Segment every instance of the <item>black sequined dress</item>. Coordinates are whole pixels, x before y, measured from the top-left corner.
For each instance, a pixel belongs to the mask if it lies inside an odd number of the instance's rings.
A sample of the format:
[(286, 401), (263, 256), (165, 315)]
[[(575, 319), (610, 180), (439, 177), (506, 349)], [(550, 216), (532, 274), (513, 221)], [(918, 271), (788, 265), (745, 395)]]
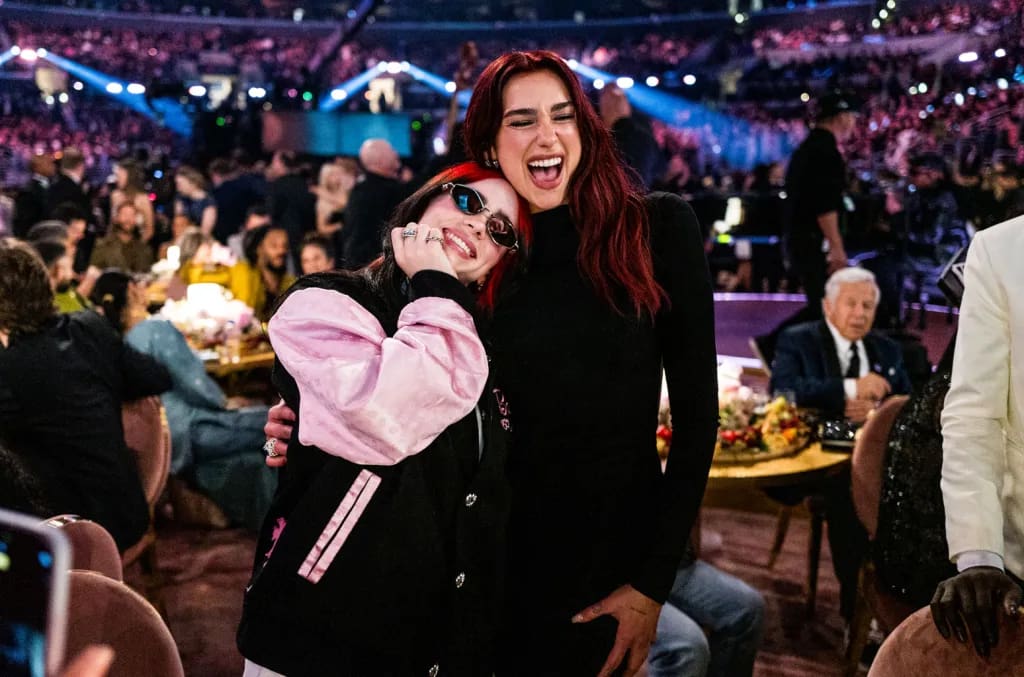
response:
[(928, 605), (939, 582), (955, 574), (957, 569), (949, 562), (945, 531), (944, 507), (940, 486), (942, 459), (941, 410), (949, 387), (950, 371), (944, 370), (935, 373), (922, 390), (912, 397), (896, 419), (888, 444), (887, 456), (883, 471), (878, 528), (873, 547), (873, 555), (879, 580), (886, 591), (914, 606)]

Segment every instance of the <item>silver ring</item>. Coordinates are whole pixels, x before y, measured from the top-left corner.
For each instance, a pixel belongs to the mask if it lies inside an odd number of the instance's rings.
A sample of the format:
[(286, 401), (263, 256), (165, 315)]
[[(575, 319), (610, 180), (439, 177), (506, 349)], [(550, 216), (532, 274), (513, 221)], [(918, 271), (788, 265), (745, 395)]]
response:
[(416, 228), (406, 227), (401, 233), (402, 238), (415, 237), (418, 232)]
[(444, 237), (431, 234), (428, 234), (424, 240), (428, 242), (433, 241), (443, 242), (443, 238)]
[(276, 438), (268, 438), (263, 446), (263, 450), (264, 450), (268, 458), (276, 458), (282, 455), (276, 451), (275, 446)]

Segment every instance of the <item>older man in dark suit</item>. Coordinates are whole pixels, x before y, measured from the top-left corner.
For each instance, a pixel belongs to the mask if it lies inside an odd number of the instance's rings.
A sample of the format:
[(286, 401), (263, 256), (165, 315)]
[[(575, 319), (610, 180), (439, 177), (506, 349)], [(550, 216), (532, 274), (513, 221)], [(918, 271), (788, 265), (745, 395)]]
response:
[(771, 387), (774, 392), (792, 392), (799, 406), (817, 409), (825, 416), (846, 419), (856, 424), (863, 423), (872, 409), (883, 399), (892, 394), (907, 394), (911, 383), (904, 367), (900, 346), (890, 339), (870, 331), (878, 304), (879, 290), (872, 272), (859, 268), (844, 268), (833, 274), (826, 284), (826, 296), (822, 303), (825, 319), (789, 327), (780, 336), (772, 369)]
[[(855, 424), (862, 424), (879, 402), (890, 395), (909, 393), (910, 385), (899, 346), (894, 342), (871, 331), (880, 294), (873, 274), (864, 268), (841, 268), (827, 280), (822, 305), (824, 319), (790, 327), (780, 335), (772, 368), (771, 387), (774, 392), (792, 392), (798, 406), (817, 409), (826, 417), (843, 418)], [(823, 501), (835, 574), (840, 584), (840, 612), (847, 621), (852, 615), (860, 564), (867, 550), (867, 535), (856, 515), (850, 494), (850, 480), (847, 473), (828, 481), (813, 492)], [(791, 506), (804, 496), (785, 490), (768, 492), (775, 499)]]

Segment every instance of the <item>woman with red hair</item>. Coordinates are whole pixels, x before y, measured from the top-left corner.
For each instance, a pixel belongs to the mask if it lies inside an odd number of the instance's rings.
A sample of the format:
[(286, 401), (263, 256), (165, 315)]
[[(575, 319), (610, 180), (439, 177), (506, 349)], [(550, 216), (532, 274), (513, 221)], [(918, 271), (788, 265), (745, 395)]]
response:
[(245, 675), (436, 675), (441, 664), (450, 675), (493, 674), (508, 498), (504, 453), (510, 426), (506, 399), (489, 372), (488, 357), (477, 331), (478, 317), (492, 308), (503, 277), (530, 240), (529, 208), (499, 173), (466, 162), (436, 176), (395, 210), (383, 257), (361, 271), (320, 273), (303, 277), (281, 298), (267, 328), (276, 355), (273, 382), (297, 417), (289, 462), (261, 530), (253, 576), (247, 591), (237, 644), (247, 660)]
[[(496, 307), (491, 328), (493, 374), (505, 387), (513, 412), (513, 435), (507, 470), (512, 489), (507, 565), (508, 587), (496, 674), (506, 676), (634, 674), (643, 664), (655, 635), (660, 608), (669, 594), (703, 495), (714, 448), (718, 417), (712, 287), (698, 222), (685, 202), (670, 193), (641, 196), (621, 165), (611, 137), (587, 99), (574, 72), (552, 51), (506, 53), (487, 66), (476, 84), (465, 120), (465, 147), (472, 159), (501, 173), (530, 206), (534, 238), (526, 272)], [(673, 450), (662, 473), (654, 439), (664, 369), (674, 416)], [(276, 407), (266, 427), (278, 451), (289, 434), (286, 412)]]
[[(466, 115), (465, 146), (472, 159), (499, 170), (531, 207), (535, 239), (527, 275), (496, 313), (492, 329), (494, 362), (515, 412), (509, 475), (513, 490), (509, 532), (508, 603), (498, 675), (578, 675), (633, 674), (643, 665), (702, 498), (714, 447), (718, 414), (712, 289), (698, 223), (683, 199), (666, 193), (642, 197), (626, 176), (611, 138), (567, 64), (553, 52), (536, 51), (507, 53), (490, 64), (478, 80)], [(653, 439), (664, 367), (673, 413), (673, 449), (662, 474)]]

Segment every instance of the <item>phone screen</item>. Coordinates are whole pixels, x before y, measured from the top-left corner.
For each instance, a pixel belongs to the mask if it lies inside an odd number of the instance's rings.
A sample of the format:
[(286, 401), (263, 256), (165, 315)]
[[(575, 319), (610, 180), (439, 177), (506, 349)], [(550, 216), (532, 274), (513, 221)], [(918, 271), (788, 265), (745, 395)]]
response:
[(56, 529), (38, 524), (37, 519), (0, 510), (0, 675), (7, 677), (44, 677), (58, 667), (63, 649), (63, 629), (66, 611), (67, 547), (63, 534)]

